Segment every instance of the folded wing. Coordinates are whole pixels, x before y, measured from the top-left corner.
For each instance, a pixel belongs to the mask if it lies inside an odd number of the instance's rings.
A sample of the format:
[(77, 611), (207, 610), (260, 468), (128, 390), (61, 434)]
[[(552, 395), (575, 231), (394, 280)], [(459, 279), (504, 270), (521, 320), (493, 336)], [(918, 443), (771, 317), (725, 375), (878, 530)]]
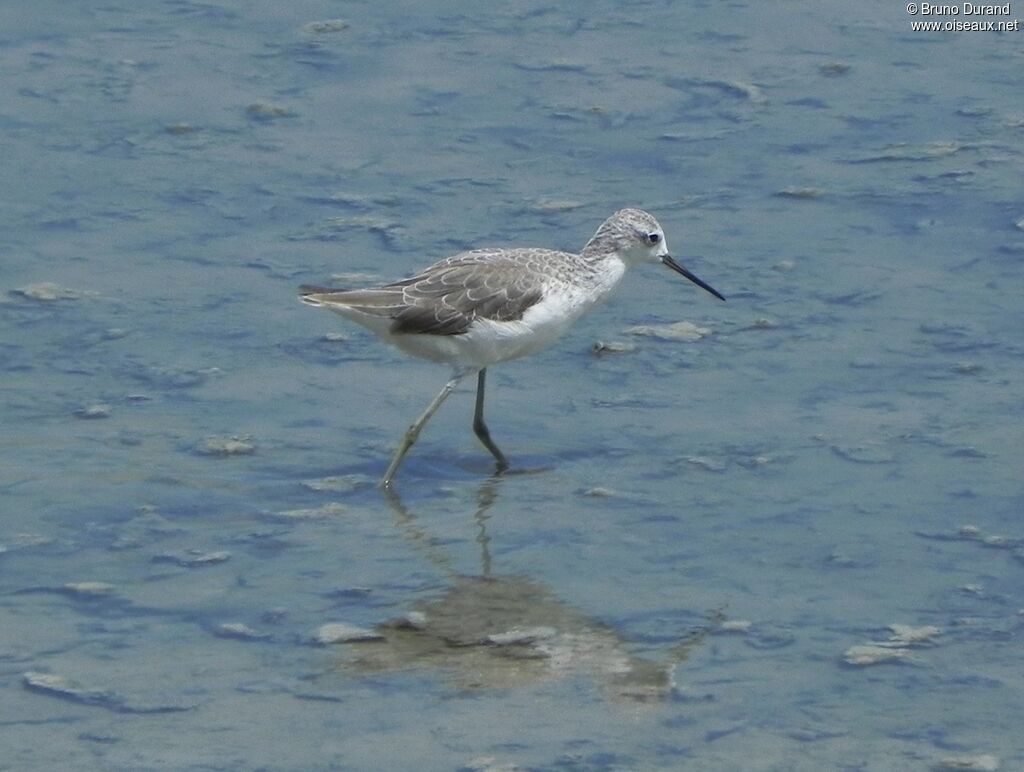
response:
[(519, 320), (526, 310), (538, 302), (543, 294), (538, 275), (525, 261), (517, 260), (507, 252), (500, 256), (487, 250), (479, 250), (447, 259), (412, 277), (380, 287), (356, 290), (334, 290), (316, 287), (302, 287), (302, 300), (313, 305), (340, 306), (364, 314), (392, 319), (391, 332), (401, 334), (459, 335), (468, 331), (475, 320), (482, 319), (503, 322)]

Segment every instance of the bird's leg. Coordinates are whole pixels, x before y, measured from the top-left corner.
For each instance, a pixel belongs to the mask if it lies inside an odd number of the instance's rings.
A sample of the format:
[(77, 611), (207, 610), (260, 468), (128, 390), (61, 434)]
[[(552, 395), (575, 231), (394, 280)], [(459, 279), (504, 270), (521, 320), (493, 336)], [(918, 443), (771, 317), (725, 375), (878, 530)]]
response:
[(509, 468), (509, 463), (504, 455), (492, 440), (488, 429), (484, 421), (483, 414), (486, 373), (486, 367), (478, 372), (478, 383), (473, 428), (475, 434), (495, 458), (497, 466), (497, 473), (501, 473)]
[(458, 373), (450, 380), (446, 384), (421, 415), (407, 430), (380, 484), (384, 488), (389, 488), (398, 469), (407, 453), (417, 439), (423, 427), (457, 386), (466, 374)]

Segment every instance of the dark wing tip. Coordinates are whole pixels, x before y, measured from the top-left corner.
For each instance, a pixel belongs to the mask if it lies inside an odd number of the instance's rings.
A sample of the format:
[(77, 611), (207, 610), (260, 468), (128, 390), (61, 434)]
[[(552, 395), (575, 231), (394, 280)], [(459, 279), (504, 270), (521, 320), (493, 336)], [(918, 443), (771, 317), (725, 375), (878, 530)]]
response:
[(323, 294), (346, 291), (340, 288), (334, 288), (316, 285), (303, 284), (299, 286), (299, 296), (307, 296), (317, 294)]
[(305, 284), (299, 286), (299, 301), (305, 304), (319, 307), (325, 305), (325, 302), (330, 302), (333, 298), (330, 296), (346, 292), (344, 289)]

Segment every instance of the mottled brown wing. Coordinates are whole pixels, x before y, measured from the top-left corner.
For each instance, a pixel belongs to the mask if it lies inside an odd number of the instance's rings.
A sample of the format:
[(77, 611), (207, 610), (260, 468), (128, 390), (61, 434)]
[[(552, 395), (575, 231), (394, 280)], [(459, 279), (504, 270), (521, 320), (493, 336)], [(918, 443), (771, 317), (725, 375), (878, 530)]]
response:
[(523, 263), (512, 260), (453, 259), (438, 264), (422, 274), (388, 286), (384, 289), (402, 289), (405, 305), (393, 317), (392, 332), (399, 333), (454, 335), (465, 333), (475, 320), (512, 321), (520, 319), (527, 309), (541, 300), (542, 290), (537, 275)]

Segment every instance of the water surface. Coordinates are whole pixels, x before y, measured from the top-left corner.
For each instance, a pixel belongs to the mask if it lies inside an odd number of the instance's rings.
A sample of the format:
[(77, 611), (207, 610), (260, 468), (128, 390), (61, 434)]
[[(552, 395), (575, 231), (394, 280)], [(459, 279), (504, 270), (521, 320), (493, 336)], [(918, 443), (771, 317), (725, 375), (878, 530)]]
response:
[[(593, 3), (584, 13), (525, 2), (497, 9), (451, 0), (445, 3), (263, 3), (23, 4), (1, 10), (0, 256), (2, 704), (6, 768), (201, 769), (923, 769), (950, 761), (1021, 766), (1019, 657), (1024, 559), (1021, 482), (1023, 223), (1019, 33), (912, 33), (905, 9), (827, 4)], [(374, 488), (402, 431), (448, 377), (443, 368), (407, 360), (352, 325), (296, 303), (297, 284), (389, 280), (470, 245), (582, 246), (602, 219), (621, 206), (642, 206), (661, 219), (674, 255), (730, 298), (722, 305), (658, 266), (638, 268), (613, 300), (546, 353), (491, 370), (487, 421), (520, 473), (492, 480), (490, 458), (471, 433), (471, 390), (452, 396), (402, 468), (396, 500)], [(685, 321), (708, 331), (691, 341), (632, 335), (628, 328)], [(320, 645), (316, 634), (328, 622), (359, 626), (378, 640)], [(878, 661), (854, 666), (850, 649), (874, 643)], [(630, 352), (594, 356), (596, 341), (632, 343)]]

